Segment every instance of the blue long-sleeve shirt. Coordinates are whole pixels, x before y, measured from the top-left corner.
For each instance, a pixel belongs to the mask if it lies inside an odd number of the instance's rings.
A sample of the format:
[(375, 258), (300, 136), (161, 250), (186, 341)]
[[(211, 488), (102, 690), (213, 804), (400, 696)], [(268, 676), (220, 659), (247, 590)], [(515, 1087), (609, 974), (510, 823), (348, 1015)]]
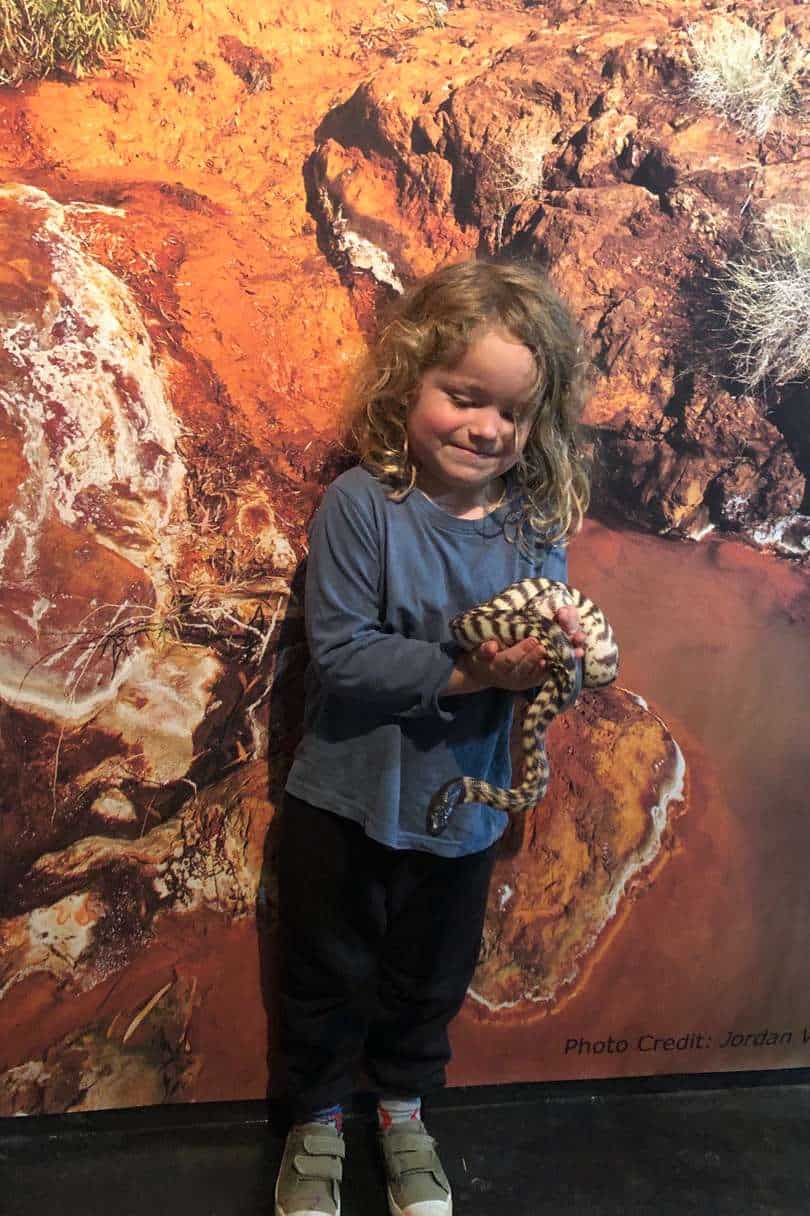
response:
[(294, 796), (360, 823), (369, 836), (385, 845), (457, 856), (485, 849), (504, 832), (506, 813), (476, 803), (459, 808), (442, 837), (428, 837), (424, 826), (431, 795), (446, 781), (467, 774), (506, 787), (511, 783), (509, 740), (514, 694), (498, 689), (441, 697), (461, 648), (451, 639), (448, 620), (521, 578), (541, 576), (567, 582), (567, 556), (562, 546), (538, 547), (534, 556), (527, 556), (503, 534), (507, 506), (477, 521), (460, 519), (443, 511), (416, 489), (402, 503), (387, 499), (385, 487), (360, 466), (339, 476), (327, 491), (312, 524), (305, 593), (305, 619), (311, 659), (307, 672), (304, 732), (286, 786)]

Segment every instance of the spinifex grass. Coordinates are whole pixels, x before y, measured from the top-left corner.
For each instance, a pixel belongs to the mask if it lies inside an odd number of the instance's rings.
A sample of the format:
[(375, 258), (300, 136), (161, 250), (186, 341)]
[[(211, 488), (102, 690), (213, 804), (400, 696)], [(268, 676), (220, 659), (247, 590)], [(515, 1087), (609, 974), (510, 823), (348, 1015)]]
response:
[(68, 70), (78, 77), (99, 66), (107, 56), (131, 38), (144, 36), (159, 9), (161, 0), (0, 0), (0, 85), (13, 85), (32, 77), (45, 77), (56, 69)]
[(764, 380), (779, 385), (810, 377), (810, 212), (801, 213), (783, 208), (768, 215), (754, 227), (753, 235), (739, 256), (729, 261), (718, 276), (718, 285), (725, 309), (725, 323), (732, 339), (729, 352), (737, 377), (752, 391)]
[(692, 44), (693, 69), (689, 82), (689, 92), (699, 104), (720, 114), (762, 140), (774, 127), (780, 116), (799, 113), (802, 107), (802, 89), (808, 73), (808, 53), (792, 35), (786, 33), (777, 41), (769, 40), (757, 29), (741, 21), (719, 17), (712, 21), (687, 27)]

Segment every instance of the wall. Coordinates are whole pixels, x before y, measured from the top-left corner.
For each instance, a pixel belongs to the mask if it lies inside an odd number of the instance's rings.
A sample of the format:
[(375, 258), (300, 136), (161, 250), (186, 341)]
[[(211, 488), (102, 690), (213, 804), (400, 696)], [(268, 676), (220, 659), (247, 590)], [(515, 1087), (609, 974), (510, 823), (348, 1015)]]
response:
[[(0, 384), (2, 620), (0, 643), (0, 1109), (6, 1115), (263, 1096), (275, 1031), (275, 812), (300, 723), (304, 649), (299, 578), (308, 518), (341, 459), (334, 442), (342, 381), (378, 303), (441, 261), (502, 249), (540, 260), (583, 318), (597, 370), (586, 420), (600, 468), (591, 518), (571, 549), (571, 579), (605, 608), (623, 648), (620, 685), (583, 698), (550, 732), (553, 783), (545, 802), (509, 829), (495, 878), (480, 967), (454, 1031), (454, 1083), (805, 1066), (810, 1062), (806, 800), (809, 625), (806, 378), (744, 386), (731, 366), (716, 273), (775, 207), (808, 197), (801, 114), (759, 139), (688, 98), (689, 19), (707, 20), (701, 6), (462, 4), (199, 4), (176, 0), (141, 39), (81, 80), (67, 72), (0, 91)], [(807, 34), (808, 12), (796, 6), (771, 17), (768, 31)]]

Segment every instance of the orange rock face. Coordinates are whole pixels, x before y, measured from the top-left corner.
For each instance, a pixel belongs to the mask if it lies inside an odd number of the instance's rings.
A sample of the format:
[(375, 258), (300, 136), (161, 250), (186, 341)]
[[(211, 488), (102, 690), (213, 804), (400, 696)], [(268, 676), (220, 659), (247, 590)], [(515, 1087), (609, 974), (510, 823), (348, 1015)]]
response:
[[(714, 284), (718, 270), (747, 237), (740, 214), (762, 215), (777, 201), (796, 205), (808, 189), (803, 124), (795, 118), (758, 149), (756, 141), (701, 113), (688, 101), (688, 13), (676, 22), (663, 4), (629, 16), (624, 6), (619, 30), (603, 8), (600, 23), (584, 29), (579, 14), (549, 29), (542, 13), (504, 15), (503, 48), (472, 73), (462, 24), (451, 23), (458, 50), (428, 56), (416, 77), (410, 56), (395, 77), (376, 75), (328, 115), (318, 130), (324, 140), (312, 157), (314, 207), (329, 234), (334, 256), (390, 282), (422, 271), (426, 245), (439, 259), (457, 256), (466, 246), (539, 259), (581, 316), (598, 375), (586, 418), (598, 447), (605, 476), (600, 498), (634, 521), (660, 532), (696, 537), (717, 526), (802, 555), (809, 526), (801, 513), (805, 502), (808, 455), (792, 419), (794, 390), (790, 385), (757, 402), (736, 386), (725, 351), (729, 344)], [(796, 7), (790, 18), (801, 34), (807, 15)]]
[(266, 766), (259, 764), (247, 767), (187, 804), (182, 813), (133, 841), (106, 835), (87, 836), (67, 849), (40, 857), (25, 880), (29, 912), (4, 921), (3, 980), (0, 1005), (9, 1028), (20, 1022), (21, 1032), (6, 1041), (1, 1062), (0, 1109), (6, 1115), (157, 1102), (197, 1097), (207, 1052), (197, 1045), (213, 1031), (203, 1010), (211, 990), (221, 984), (219, 949), (234, 951), (243, 971), (257, 973), (246, 1009), (244, 979), (218, 995), (241, 1025), (255, 1028), (249, 1049), (239, 1034), (230, 1036), (236, 1057), (231, 1067), (250, 1076), (258, 1097), (266, 1067), (261, 1045), (267, 1033), (262, 987), (255, 951), (256, 918), (263, 929), (266, 955), (274, 924), (273, 874), (266, 875), (261, 906), (256, 906), (265, 849), (271, 858), (273, 809), (265, 799)]
[[(144, 317), (143, 306), (161, 309), (159, 268), (154, 296), (142, 301), (126, 282), (127, 241), (114, 230), (122, 211), (89, 203), (63, 206), (38, 188), (3, 187), (0, 210), (12, 274), (4, 292), (5, 324), (0, 378), (9, 470), (3, 506), (0, 679), (8, 719), (0, 764), (12, 779), (5, 786), (0, 878), (7, 893), (42, 848), (54, 848), (95, 830), (140, 833), (187, 797), (225, 757), (244, 757), (261, 745), (260, 690), (236, 673), (240, 658), (256, 669), (269, 663), (268, 637), (287, 598), (297, 554), (278, 521), (269, 479), (250, 456), (250, 441), (229, 442), (227, 459), (212, 467), (205, 413), (206, 371), (185, 351), (183, 366), (165, 350), (165, 322), (161, 322), (162, 343)], [(89, 249), (91, 239), (118, 252), (117, 274), (107, 268)], [(16, 773), (26, 772), (25, 797), (18, 795)], [(193, 385), (197, 396), (193, 413), (183, 392)], [(222, 726), (239, 703), (234, 731)], [(228, 419), (220, 417), (212, 425), (228, 436)]]

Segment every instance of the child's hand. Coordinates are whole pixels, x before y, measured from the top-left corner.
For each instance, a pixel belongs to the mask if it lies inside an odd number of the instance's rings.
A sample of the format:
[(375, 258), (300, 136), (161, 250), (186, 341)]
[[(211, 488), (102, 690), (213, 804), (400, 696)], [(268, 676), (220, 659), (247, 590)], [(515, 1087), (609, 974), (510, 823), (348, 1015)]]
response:
[[(510, 646), (504, 646), (495, 640), (490, 640), (465, 656), (467, 669), (472, 676), (483, 685), (518, 692), (525, 691), (534, 687), (542, 681), (546, 665), (545, 650), (537, 639), (529, 638)], [(584, 655), (585, 634), (579, 630), (579, 616), (576, 608), (569, 606), (558, 610), (554, 617), (568, 636), (577, 658), (581, 659)]]
[(525, 691), (542, 682), (543, 674), (546, 665), (544, 649), (538, 640), (529, 638), (511, 646), (505, 646), (494, 640), (486, 642), (465, 656), (467, 670), (482, 687), (493, 687), (516, 692)]
[(565, 606), (556, 612), (555, 619), (567, 635), (574, 649), (575, 658), (580, 659), (584, 658), (584, 646), (587, 639), (585, 634), (579, 628), (579, 612), (574, 606)]

